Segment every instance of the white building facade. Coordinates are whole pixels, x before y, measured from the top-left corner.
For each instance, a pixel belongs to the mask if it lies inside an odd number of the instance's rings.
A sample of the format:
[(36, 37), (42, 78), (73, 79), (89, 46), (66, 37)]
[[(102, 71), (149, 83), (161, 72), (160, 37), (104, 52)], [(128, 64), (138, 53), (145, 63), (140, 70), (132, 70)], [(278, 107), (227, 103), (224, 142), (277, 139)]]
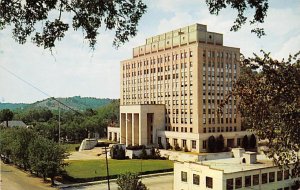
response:
[(300, 179), (297, 177), (292, 177), (293, 170), (292, 168), (282, 169), (274, 165), (272, 161), (263, 155), (256, 155), (256, 153), (250, 152), (246, 152), (242, 149), (233, 149), (231, 155), (219, 153), (214, 156), (218, 159), (214, 159), (213, 153), (209, 155), (210, 158), (203, 156), (203, 160), (196, 162), (175, 162), (174, 167), (174, 190), (233, 190), (237, 189), (258, 190), (292, 190), (295, 181)]

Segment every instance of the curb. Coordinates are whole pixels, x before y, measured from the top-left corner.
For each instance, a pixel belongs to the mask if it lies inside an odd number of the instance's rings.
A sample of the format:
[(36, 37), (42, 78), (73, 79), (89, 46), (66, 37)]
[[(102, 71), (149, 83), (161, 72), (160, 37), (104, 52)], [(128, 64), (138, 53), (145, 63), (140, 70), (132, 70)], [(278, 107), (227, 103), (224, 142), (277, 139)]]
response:
[[(62, 189), (74, 187), (87, 186), (101, 184), (107, 183), (107, 180), (100, 180), (102, 181), (97, 181), (82, 183), (66, 184), (60, 184), (56, 186), (57, 188)], [(166, 172), (162, 173), (158, 173), (145, 175), (141, 175), (140, 178), (149, 178), (153, 177), (169, 175), (173, 174), (173, 172)], [(118, 179), (110, 179), (110, 182), (114, 182)]]

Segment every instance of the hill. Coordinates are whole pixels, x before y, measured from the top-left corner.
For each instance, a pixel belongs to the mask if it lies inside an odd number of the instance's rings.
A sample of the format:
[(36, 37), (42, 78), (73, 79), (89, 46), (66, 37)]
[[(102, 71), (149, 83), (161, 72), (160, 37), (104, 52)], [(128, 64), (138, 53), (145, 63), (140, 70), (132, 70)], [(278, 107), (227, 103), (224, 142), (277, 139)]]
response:
[[(106, 105), (112, 101), (114, 99), (109, 99), (107, 98), (103, 99), (99, 98), (87, 97), (73, 96), (75, 97), (59, 98), (55, 98), (64, 104), (76, 110), (96, 109), (102, 106)], [(39, 101), (36, 102), (31, 104), (17, 103), (0, 103), (0, 110), (5, 109), (9, 109), (13, 110), (20, 109), (28, 109), (40, 107), (47, 108), (51, 110), (55, 110), (58, 106), (58, 102), (56, 101), (52, 98), (47, 98), (47, 99)], [(64, 106), (61, 106), (62, 109), (68, 109)]]

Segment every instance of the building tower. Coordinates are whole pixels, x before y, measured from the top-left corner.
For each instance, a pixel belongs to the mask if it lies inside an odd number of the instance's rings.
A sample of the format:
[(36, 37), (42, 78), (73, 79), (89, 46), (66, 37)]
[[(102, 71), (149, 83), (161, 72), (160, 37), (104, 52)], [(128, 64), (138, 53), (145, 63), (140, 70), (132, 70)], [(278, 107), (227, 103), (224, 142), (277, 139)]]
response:
[[(121, 93), (120, 100), (120, 127), (117, 132), (120, 142), (127, 145), (154, 144), (160, 144), (165, 147), (168, 142), (172, 146), (178, 145), (182, 148), (186, 147), (191, 151), (199, 152), (207, 150), (207, 139), (212, 135), (216, 137), (222, 134), (225, 141), (225, 146), (231, 147), (240, 146), (241, 138), (248, 133), (241, 130), (241, 120), (236, 108), (236, 100), (230, 100), (229, 104), (225, 106), (223, 115), (218, 117), (216, 113), (219, 103), (224, 100), (233, 83), (239, 75), (240, 71), (239, 61), (240, 55), (239, 48), (223, 46), (223, 35), (219, 33), (209, 32), (206, 25), (195, 24), (145, 39), (146, 44), (133, 49), (133, 58), (122, 61), (120, 69), (121, 77), (120, 89)], [(108, 136), (112, 136), (112, 129), (108, 128)]]

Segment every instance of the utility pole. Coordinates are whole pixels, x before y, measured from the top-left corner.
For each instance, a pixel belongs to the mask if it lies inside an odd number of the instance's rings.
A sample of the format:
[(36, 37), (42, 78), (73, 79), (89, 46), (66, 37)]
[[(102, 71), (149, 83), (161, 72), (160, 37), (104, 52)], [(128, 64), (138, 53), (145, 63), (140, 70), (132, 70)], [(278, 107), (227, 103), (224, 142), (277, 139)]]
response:
[(59, 126), (59, 130), (58, 133), (59, 131), (58, 138), (58, 142), (60, 145), (60, 133), (61, 123), (61, 119), (60, 108), (60, 104), (58, 104), (59, 118), (59, 124), (58, 122)]
[(107, 176), (107, 178), (108, 190), (110, 190), (110, 186), (109, 175), (108, 163), (107, 154), (107, 149), (106, 145), (104, 146), (105, 148), (106, 162)]

